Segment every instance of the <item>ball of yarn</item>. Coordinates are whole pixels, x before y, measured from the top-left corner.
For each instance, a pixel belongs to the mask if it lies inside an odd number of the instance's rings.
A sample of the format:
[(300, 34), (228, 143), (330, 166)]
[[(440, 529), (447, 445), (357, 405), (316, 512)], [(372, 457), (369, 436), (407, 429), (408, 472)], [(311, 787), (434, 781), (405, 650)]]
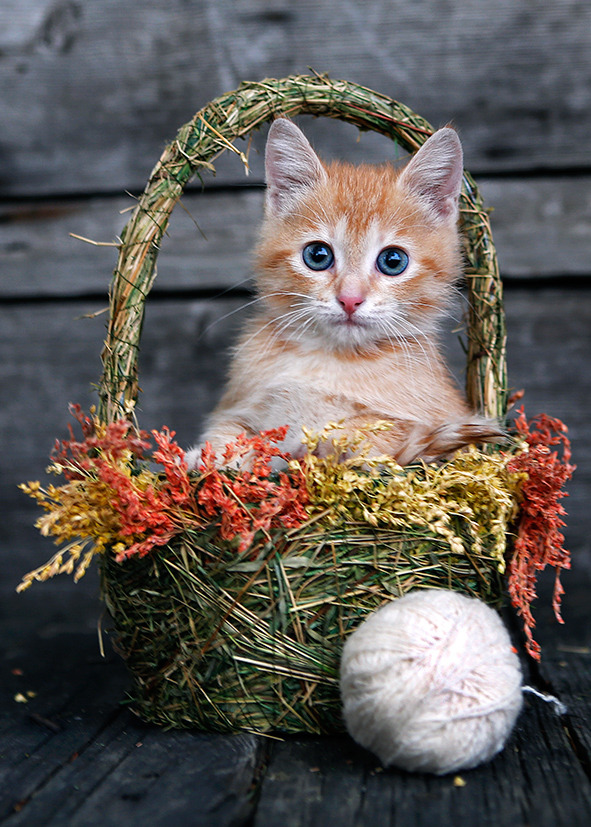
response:
[(373, 613), (346, 639), (341, 662), (341, 692), (347, 729), (356, 741), (376, 754), (385, 766), (393, 765), (406, 770), (443, 774), (473, 767), (490, 759), (504, 747), (522, 705), (521, 668), (504, 624), (496, 612), (480, 600), (445, 590), (418, 590), (392, 602)]

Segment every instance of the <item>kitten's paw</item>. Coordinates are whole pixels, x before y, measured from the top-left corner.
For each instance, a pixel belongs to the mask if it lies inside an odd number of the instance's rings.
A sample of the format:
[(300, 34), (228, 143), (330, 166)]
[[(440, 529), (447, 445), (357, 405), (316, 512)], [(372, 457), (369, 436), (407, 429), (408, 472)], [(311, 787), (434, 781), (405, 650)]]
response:
[[(227, 468), (237, 471), (251, 470), (253, 456), (249, 453), (234, 460), (229, 462), (224, 462), (223, 457), (226, 446), (226, 444), (213, 444), (212, 447), (214, 454), (214, 464), (217, 469)], [(185, 457), (189, 471), (199, 471), (202, 463), (202, 452), (205, 447), (205, 442), (196, 445), (185, 453)]]
[(215, 428), (210, 428), (200, 435), (199, 442), (187, 451), (185, 455), (189, 470), (199, 470), (202, 463), (202, 454), (207, 444), (213, 453), (213, 461), (216, 468), (231, 468), (235, 470), (245, 470), (245, 457), (239, 457), (235, 461), (225, 462), (224, 459), (228, 446), (236, 442), (237, 438), (245, 433), (244, 428), (235, 427), (231, 424)]
[(201, 458), (202, 450), (204, 446), (201, 444), (199, 444), (186, 451), (185, 455), (185, 459), (189, 471), (194, 471), (198, 470), (201, 462)]

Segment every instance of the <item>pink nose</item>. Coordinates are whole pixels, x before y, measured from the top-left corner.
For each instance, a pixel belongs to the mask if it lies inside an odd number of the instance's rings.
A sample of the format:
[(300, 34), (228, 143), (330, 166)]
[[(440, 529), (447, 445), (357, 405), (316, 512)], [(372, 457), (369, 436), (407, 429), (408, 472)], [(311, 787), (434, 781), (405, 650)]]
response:
[(345, 311), (349, 318), (351, 317), (364, 302), (364, 298), (360, 296), (352, 296), (342, 295), (337, 297), (338, 302)]

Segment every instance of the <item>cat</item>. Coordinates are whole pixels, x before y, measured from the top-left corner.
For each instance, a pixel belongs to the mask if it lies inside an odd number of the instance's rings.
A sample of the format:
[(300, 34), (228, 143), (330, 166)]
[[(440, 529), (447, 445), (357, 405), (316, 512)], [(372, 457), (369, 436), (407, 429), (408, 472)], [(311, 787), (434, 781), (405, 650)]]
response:
[(419, 459), (429, 462), (444, 458), (470, 443), (500, 439), (499, 425), (472, 412), (450, 376), (438, 348), (437, 329), (462, 270), (458, 224), (463, 155), (458, 135), (450, 126), (436, 131), (401, 170), (389, 164), (355, 166), (340, 162), (322, 163), (301, 131), (290, 119), (278, 118), (270, 128), (265, 152), (266, 190), (265, 215), (256, 252), (257, 308), (236, 347), (225, 392), (208, 422), (199, 444), (186, 454), (189, 468), (198, 468), (202, 443), (209, 441), (220, 458), (225, 445), (244, 432), (248, 435), (287, 424), (289, 429), (281, 448), (295, 457), (303, 456), (302, 426), (319, 432), (330, 422), (341, 421), (345, 433), (354, 432), (379, 419), (391, 423), (389, 430), (367, 433), (372, 456), (387, 454), (404, 466)]

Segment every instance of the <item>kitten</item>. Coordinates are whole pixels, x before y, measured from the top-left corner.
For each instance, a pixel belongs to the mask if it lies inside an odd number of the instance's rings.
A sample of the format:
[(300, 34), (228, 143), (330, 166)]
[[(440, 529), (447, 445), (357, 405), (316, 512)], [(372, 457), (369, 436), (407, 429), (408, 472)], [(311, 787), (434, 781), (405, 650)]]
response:
[[(243, 431), (248, 434), (283, 425), (290, 426), (282, 448), (295, 456), (303, 456), (302, 426), (321, 431), (327, 423), (342, 420), (347, 433), (379, 419), (393, 423), (390, 430), (368, 434), (372, 455), (391, 454), (402, 466), (420, 458), (428, 462), (449, 455), (466, 444), (500, 437), (498, 425), (473, 413), (451, 379), (437, 346), (437, 323), (448, 304), (461, 271), (458, 202), (463, 172), (462, 148), (455, 131), (445, 127), (432, 135), (401, 171), (389, 165), (377, 166), (322, 163), (299, 128), (284, 117), (271, 124), (266, 149), (266, 193), (265, 216), (256, 256), (259, 301), (235, 351), (225, 395), (210, 417), (201, 442), (209, 441), (220, 457), (225, 445)], [(200, 447), (187, 452), (188, 467), (199, 467)]]

